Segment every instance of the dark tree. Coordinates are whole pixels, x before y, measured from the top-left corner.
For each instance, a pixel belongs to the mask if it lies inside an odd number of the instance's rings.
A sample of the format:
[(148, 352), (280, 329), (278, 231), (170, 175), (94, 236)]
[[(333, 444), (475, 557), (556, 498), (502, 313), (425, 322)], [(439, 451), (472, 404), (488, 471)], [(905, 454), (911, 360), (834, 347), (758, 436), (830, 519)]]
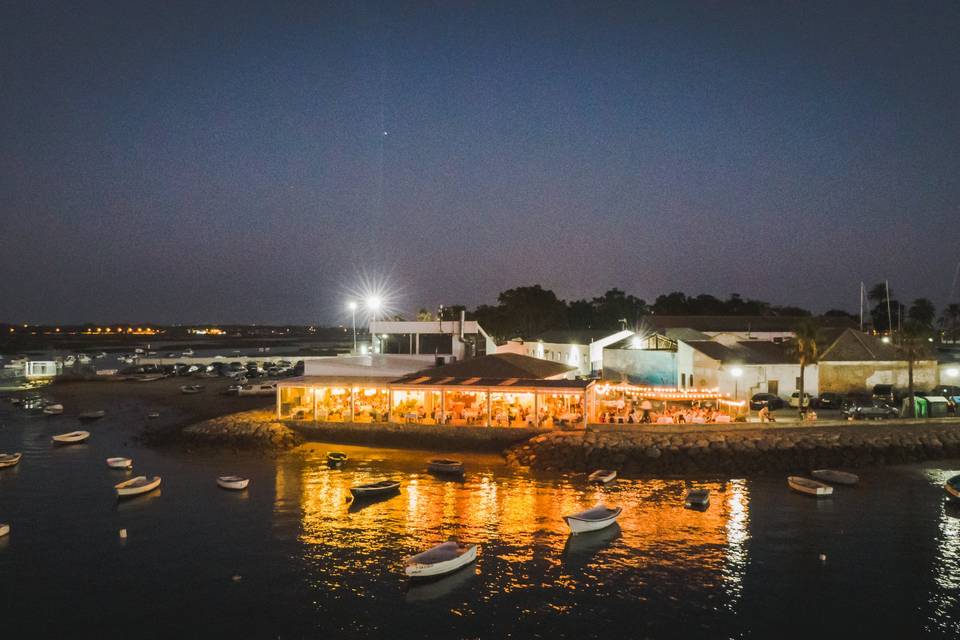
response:
[(907, 313), (909, 320), (928, 328), (932, 329), (936, 316), (936, 310), (934, 305), (929, 299), (923, 298), (916, 298), (913, 302)]

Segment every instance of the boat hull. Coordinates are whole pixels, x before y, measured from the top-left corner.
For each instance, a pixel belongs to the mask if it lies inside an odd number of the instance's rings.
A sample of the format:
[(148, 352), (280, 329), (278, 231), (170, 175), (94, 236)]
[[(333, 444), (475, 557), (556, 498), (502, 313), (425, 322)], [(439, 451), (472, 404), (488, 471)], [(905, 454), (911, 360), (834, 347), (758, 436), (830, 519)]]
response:
[(944, 484), (944, 489), (948, 496), (952, 501), (960, 501), (960, 475), (950, 479)]
[(244, 490), (248, 487), (250, 480), (247, 478), (234, 478), (218, 477), (217, 482), (218, 486), (224, 489), (236, 491)]
[(709, 505), (710, 499), (709, 492), (691, 491), (685, 496), (685, 505), (693, 507), (705, 507)]
[(427, 564), (413, 563), (408, 564), (405, 568), (405, 572), (410, 578), (417, 579), (426, 579), (444, 576), (459, 570), (476, 561), (477, 557), (477, 545), (470, 545), (465, 552), (454, 558), (445, 561)]
[(135, 484), (138, 478), (116, 485), (115, 488), (118, 498), (127, 498), (145, 494), (154, 490), (160, 486), (161, 482), (161, 477), (155, 477), (143, 484)]
[(427, 467), (428, 472), (435, 474), (441, 475), (462, 476), (464, 473), (464, 468), (462, 463), (455, 461), (429, 461)]
[(110, 458), (106, 459), (107, 466), (113, 469), (121, 469), (123, 470), (132, 468), (133, 464), (133, 460), (126, 458), (121, 458)]
[(614, 470), (599, 470), (592, 473), (588, 476), (588, 482), (592, 484), (607, 484), (613, 481), (617, 478), (617, 472)]
[(16, 453), (11, 455), (0, 460), (0, 468), (7, 468), (15, 466), (19, 463), (22, 457), (22, 453)]
[(355, 499), (371, 498), (389, 495), (399, 492), (399, 483), (394, 483), (388, 486), (378, 487), (367, 487), (363, 486), (353, 487), (349, 490)]
[(60, 445), (66, 445), (83, 443), (90, 438), (90, 432), (80, 431), (82, 432), (76, 432), (54, 436), (51, 438), (54, 443)]
[(10, 524), (0, 523), (0, 537), (4, 537), (10, 533)]
[(833, 492), (833, 487), (818, 481), (800, 477), (792, 476), (788, 478), (788, 484), (791, 489), (797, 492), (819, 498), (830, 497)]
[(621, 509), (617, 508), (608, 516), (601, 518), (584, 518), (577, 514), (566, 516), (563, 517), (573, 535), (577, 534), (602, 530), (616, 523), (618, 518), (621, 513)]

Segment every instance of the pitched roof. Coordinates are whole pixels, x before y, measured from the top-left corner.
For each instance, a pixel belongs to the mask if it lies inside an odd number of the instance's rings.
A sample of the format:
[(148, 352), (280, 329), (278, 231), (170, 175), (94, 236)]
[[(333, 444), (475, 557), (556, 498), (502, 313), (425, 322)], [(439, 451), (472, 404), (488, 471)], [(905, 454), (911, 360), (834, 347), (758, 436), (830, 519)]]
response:
[(586, 345), (597, 340), (616, 334), (620, 330), (598, 329), (583, 329), (579, 330), (550, 330), (542, 333), (535, 337), (532, 341), (541, 341), (546, 343), (565, 344), (575, 344)]
[(429, 376), (417, 374), (412, 374), (390, 382), (394, 385), (405, 385), (421, 387), (440, 386), (446, 387), (497, 388), (502, 388), (504, 392), (509, 392), (514, 389), (527, 389), (531, 388), (546, 389), (584, 389), (593, 384), (594, 380), (569, 380), (565, 379), (555, 380), (524, 379), (512, 378), (495, 378), (435, 376)]
[(654, 327), (662, 331), (673, 328), (685, 328), (701, 331), (721, 332), (726, 331), (793, 332), (798, 325), (805, 321), (814, 320), (818, 326), (831, 327), (851, 327), (853, 322), (848, 318), (833, 316), (823, 316), (814, 318), (798, 316), (694, 316), (647, 315), (641, 321), (648, 326)]
[(733, 349), (725, 345), (718, 342), (707, 340), (702, 341), (685, 341), (689, 346), (715, 360), (722, 362), (740, 361), (743, 356)]
[(443, 366), (426, 369), (417, 372), (416, 376), (463, 378), (471, 377), (505, 379), (513, 378), (524, 379), (544, 379), (567, 374), (577, 368), (559, 363), (514, 353), (502, 353), (482, 356), (454, 362)]
[[(885, 343), (880, 338), (851, 329), (847, 329), (827, 349), (822, 352), (820, 360), (827, 362), (891, 361), (900, 361), (906, 358), (899, 347), (891, 343)], [(929, 356), (925, 354), (920, 357), (925, 359)]]
[(729, 346), (713, 341), (683, 341), (706, 356), (724, 363), (757, 364), (795, 364), (795, 360), (790, 353), (790, 344), (785, 342), (759, 341), (742, 341), (733, 346)]

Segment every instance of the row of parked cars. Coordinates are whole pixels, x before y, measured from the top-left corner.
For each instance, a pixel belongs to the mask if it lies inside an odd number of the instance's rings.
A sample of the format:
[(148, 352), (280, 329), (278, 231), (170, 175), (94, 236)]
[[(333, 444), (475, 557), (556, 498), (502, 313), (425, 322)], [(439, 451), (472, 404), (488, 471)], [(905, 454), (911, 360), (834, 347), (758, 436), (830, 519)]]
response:
[(302, 360), (294, 362), (283, 360), (273, 362), (216, 362), (209, 365), (180, 363), (169, 365), (138, 365), (125, 368), (117, 374), (122, 375), (153, 375), (209, 378), (216, 377), (226, 377), (238, 380), (243, 379), (249, 380), (267, 377), (273, 378), (303, 375), (304, 365)]
[[(879, 384), (874, 386), (871, 393), (862, 392), (842, 393), (825, 392), (816, 397), (804, 393), (803, 406), (826, 410), (839, 410), (847, 417), (856, 419), (867, 418), (875, 419), (882, 418), (899, 417), (903, 399), (908, 396), (906, 391), (889, 384)], [(787, 406), (800, 408), (800, 392), (794, 392), (788, 400), (771, 393), (756, 393), (750, 399), (750, 409), (759, 410), (766, 406), (771, 410), (781, 409)], [(960, 386), (950, 385), (940, 385), (929, 391), (914, 391), (917, 397), (940, 397), (947, 399), (949, 413), (957, 413), (958, 398), (960, 398)]]

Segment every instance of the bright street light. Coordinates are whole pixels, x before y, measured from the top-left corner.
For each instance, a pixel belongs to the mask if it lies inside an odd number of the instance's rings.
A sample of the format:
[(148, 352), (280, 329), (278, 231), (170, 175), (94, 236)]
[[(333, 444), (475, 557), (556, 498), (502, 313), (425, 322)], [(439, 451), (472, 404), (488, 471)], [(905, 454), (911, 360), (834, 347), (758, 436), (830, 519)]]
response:
[(956, 377), (960, 375), (960, 371), (956, 368), (950, 368), (945, 371), (945, 372), (947, 376), (952, 377)]
[(734, 367), (729, 371), (735, 380), (735, 387), (734, 400), (737, 401), (739, 400), (739, 389), (738, 387), (739, 383), (739, 379), (743, 373), (743, 369), (739, 367)]
[(742, 376), (743, 372), (742, 368), (738, 367), (735, 367), (731, 369), (731, 375), (736, 378), (738, 378)]
[(378, 296), (370, 296), (366, 301), (366, 305), (369, 310), (375, 312), (379, 310), (382, 304), (382, 299)]

